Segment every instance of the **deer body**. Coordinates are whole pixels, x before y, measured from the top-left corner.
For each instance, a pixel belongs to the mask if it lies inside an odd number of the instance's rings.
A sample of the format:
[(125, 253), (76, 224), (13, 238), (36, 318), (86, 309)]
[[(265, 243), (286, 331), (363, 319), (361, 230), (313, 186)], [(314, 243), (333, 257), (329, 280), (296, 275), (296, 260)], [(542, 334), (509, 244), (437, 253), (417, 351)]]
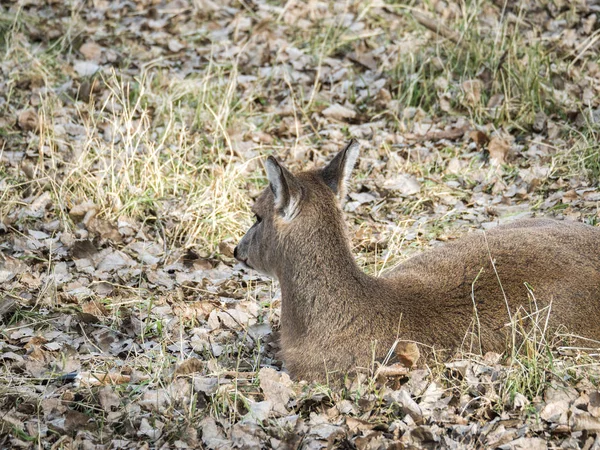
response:
[(507, 324), (521, 305), (528, 311), (533, 297), (538, 311), (544, 309), (551, 327), (565, 326), (572, 333), (600, 341), (600, 229), (582, 224), (542, 219), (522, 220), (484, 232), (473, 232), (450, 244), (435, 248), (410, 259), (385, 276), (378, 278), (367, 275), (358, 267), (351, 252), (339, 199), (343, 199), (345, 183), (357, 158), (358, 146), (351, 143), (325, 168), (293, 175), (272, 158), (267, 159), (266, 168), (270, 184), (253, 207), (258, 219), (236, 247), (235, 256), (249, 266), (277, 278), (282, 290), (281, 335), (282, 356), (290, 373), (297, 378), (325, 380), (330, 373), (341, 375), (359, 368), (371, 368), (373, 361), (383, 359), (396, 340), (416, 342), (427, 348), (450, 349), (465, 343), (465, 336), (471, 336), (470, 348), (479, 351), (504, 351), (510, 329)]

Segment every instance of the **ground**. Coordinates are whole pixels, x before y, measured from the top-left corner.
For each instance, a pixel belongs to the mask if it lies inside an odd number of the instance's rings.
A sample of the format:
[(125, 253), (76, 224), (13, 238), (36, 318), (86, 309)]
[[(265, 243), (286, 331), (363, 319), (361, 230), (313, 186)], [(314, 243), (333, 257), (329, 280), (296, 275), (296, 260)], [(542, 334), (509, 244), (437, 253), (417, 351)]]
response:
[(520, 217), (542, 216), (600, 224), (600, 123), (599, 5), (592, 1), (348, 1), (344, 2), (247, 0), (21, 1), (7, 1), (0, 6), (0, 448), (358, 448), (600, 448), (599, 342), (591, 342), (587, 352), (565, 345), (566, 336), (547, 333), (542, 320), (516, 327), (524, 342), (501, 355), (458, 352), (451, 361), (426, 361), (407, 374), (386, 379), (372, 374), (337, 387), (289, 379), (275, 353), (281, 299), (276, 282), (244, 269), (232, 257), (233, 246), (252, 222), (249, 206), (266, 184), (261, 161), (273, 154), (293, 170), (324, 164), (352, 137), (361, 143), (361, 157), (344, 207), (357, 260), (368, 273), (379, 273), (434, 245)]

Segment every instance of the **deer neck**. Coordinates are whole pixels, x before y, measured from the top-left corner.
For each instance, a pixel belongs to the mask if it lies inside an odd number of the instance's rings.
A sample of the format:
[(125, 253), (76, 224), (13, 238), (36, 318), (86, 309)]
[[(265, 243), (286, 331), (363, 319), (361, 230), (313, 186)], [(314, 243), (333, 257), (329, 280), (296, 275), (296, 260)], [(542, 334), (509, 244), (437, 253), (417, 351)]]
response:
[(294, 337), (300, 337), (324, 328), (345, 328), (358, 317), (365, 317), (366, 311), (370, 303), (370, 296), (380, 288), (381, 280), (367, 275), (357, 265), (346, 239), (330, 236), (325, 245), (323, 241), (302, 247), (302, 253), (282, 262), (278, 277), (282, 292), (282, 323), (286, 329), (291, 329)]

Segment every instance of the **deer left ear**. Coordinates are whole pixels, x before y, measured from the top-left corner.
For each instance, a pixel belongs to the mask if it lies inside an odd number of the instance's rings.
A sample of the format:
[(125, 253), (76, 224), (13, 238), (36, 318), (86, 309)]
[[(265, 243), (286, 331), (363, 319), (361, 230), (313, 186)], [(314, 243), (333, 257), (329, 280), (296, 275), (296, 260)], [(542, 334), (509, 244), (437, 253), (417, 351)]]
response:
[(302, 196), (302, 189), (295, 176), (291, 173), (273, 157), (269, 156), (265, 163), (266, 172), (269, 183), (274, 196), (274, 208), (277, 213), (286, 220), (291, 220), (299, 213)]
[(337, 196), (339, 199), (343, 200), (345, 196), (347, 183), (358, 158), (360, 146), (356, 140), (352, 140), (345, 148), (338, 153), (328, 165), (321, 170), (321, 175), (324, 181)]

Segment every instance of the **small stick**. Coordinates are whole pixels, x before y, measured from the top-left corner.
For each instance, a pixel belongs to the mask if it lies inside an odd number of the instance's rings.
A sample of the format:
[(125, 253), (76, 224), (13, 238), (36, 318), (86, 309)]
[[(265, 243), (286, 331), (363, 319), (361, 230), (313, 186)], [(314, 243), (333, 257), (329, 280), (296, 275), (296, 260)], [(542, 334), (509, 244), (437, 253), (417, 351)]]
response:
[(400, 364), (394, 364), (390, 366), (380, 366), (377, 371), (376, 377), (382, 376), (386, 377), (399, 376), (405, 375), (409, 373), (410, 369)]
[(439, 35), (448, 39), (457, 44), (459, 43), (460, 39), (460, 35), (456, 32), (443, 24), (433, 19), (427, 15), (421, 12), (414, 10), (411, 11), (413, 17), (422, 25), (432, 31)]

